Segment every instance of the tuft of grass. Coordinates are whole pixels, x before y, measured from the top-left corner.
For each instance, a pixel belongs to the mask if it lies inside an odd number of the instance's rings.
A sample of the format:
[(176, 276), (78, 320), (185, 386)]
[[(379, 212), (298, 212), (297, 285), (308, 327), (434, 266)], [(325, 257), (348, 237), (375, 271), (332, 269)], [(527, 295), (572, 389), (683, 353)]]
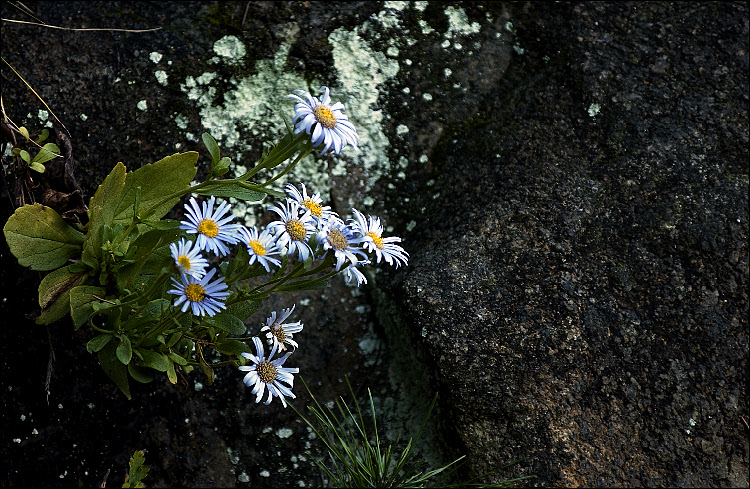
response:
[[(440, 468), (429, 470), (425, 461), (416, 457), (413, 448), (419, 439), (437, 400), (437, 393), (433, 398), (416, 438), (411, 438), (399, 452), (399, 440), (385, 447), (379, 435), (373, 398), (368, 387), (368, 394), (372, 427), (368, 434), (363, 414), (348, 379), (345, 379), (355, 407), (354, 413), (341, 397), (335, 401), (338, 416), (332, 408), (320, 404), (302, 378), (300, 378), (315, 405), (306, 406), (312, 415), (312, 421), (307, 418), (290, 403), (292, 408), (324, 443), (329, 453), (330, 467), (322, 460), (312, 457), (316, 465), (325, 473), (331, 486), (340, 488), (353, 487), (389, 487), (412, 488), (437, 487), (513, 487), (520, 481), (534, 477), (530, 476), (504, 480), (489, 485), (477, 482), (522, 460), (512, 462), (492, 471), (465, 481), (449, 483), (451, 477), (467, 460), (465, 455)], [(479, 451), (484, 453), (489, 447)]]

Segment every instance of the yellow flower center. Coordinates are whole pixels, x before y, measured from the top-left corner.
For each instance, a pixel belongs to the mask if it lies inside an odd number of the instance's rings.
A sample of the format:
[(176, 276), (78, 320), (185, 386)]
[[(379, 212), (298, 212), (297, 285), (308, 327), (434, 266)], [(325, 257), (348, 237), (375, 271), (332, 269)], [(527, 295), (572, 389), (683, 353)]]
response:
[(317, 121), (324, 127), (328, 129), (332, 129), (336, 126), (337, 120), (332, 111), (327, 107), (320, 105), (313, 108), (313, 113)]
[(276, 379), (277, 371), (276, 367), (271, 363), (267, 361), (263, 361), (256, 366), (256, 371), (261, 381), (267, 383), (271, 383)]
[(306, 230), (304, 225), (301, 221), (294, 219), (290, 219), (285, 223), (285, 227), (287, 232), (290, 236), (292, 240), (299, 241), (304, 241), (306, 234)]
[(322, 206), (312, 201), (311, 199), (307, 198), (302, 203), (303, 206), (310, 210), (313, 215), (317, 217), (322, 217)]
[(205, 296), (205, 289), (199, 284), (195, 283), (191, 283), (185, 287), (185, 294), (188, 300), (192, 302), (199, 302), (203, 300)]
[(197, 229), (199, 233), (203, 234), (210, 238), (213, 238), (217, 236), (219, 231), (218, 227), (212, 219), (203, 219)]
[(374, 243), (376, 247), (382, 250), (384, 249), (384, 244), (383, 240), (381, 236), (371, 231), (366, 233), (366, 236), (368, 236), (372, 238)]
[(282, 325), (277, 322), (275, 322), (271, 327), (271, 331), (272, 333), (280, 343), (284, 343), (283, 342), (286, 338), (286, 336)]
[(348, 241), (344, 235), (337, 229), (331, 229), (328, 234), (328, 241), (331, 245), (333, 247), (338, 250), (342, 250), (346, 249), (348, 245)]
[(182, 255), (178, 257), (177, 262), (180, 267), (186, 270), (190, 270), (191, 269), (191, 265), (190, 260), (187, 255)]
[(255, 255), (263, 256), (266, 254), (266, 250), (264, 246), (260, 243), (257, 241), (251, 240), (250, 242), (249, 240), (249, 245), (252, 249)]

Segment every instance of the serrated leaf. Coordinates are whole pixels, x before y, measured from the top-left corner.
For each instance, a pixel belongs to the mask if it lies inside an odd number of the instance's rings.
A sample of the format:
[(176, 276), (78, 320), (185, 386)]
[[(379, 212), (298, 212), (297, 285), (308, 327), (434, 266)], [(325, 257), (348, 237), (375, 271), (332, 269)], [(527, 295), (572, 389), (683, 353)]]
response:
[(106, 293), (105, 287), (81, 285), (70, 289), (70, 312), (74, 322), (75, 329), (86, 323), (91, 316), (96, 312), (93, 305), (101, 302), (94, 296), (103, 297)]
[(112, 334), (100, 334), (93, 338), (87, 343), (86, 348), (89, 353), (93, 353), (98, 352), (108, 344), (113, 338)]
[(130, 341), (127, 335), (122, 335), (120, 338), (120, 343), (116, 349), (116, 354), (119, 361), (125, 365), (129, 364), (132, 358), (132, 346)]
[(207, 317), (203, 319), (203, 322), (227, 332), (231, 334), (240, 335), (245, 334), (246, 330), (245, 326), (242, 320), (235, 316), (227, 312), (223, 312), (212, 317)]
[[(197, 171), (195, 164), (198, 158), (198, 152), (175, 153), (152, 164), (148, 164), (128, 174), (124, 184), (123, 191), (116, 206), (114, 222), (121, 222), (128, 226), (132, 220), (136, 186), (141, 186), (142, 190), (140, 202), (141, 213), (144, 220), (158, 221), (175, 205), (180, 201), (180, 195), (164, 203), (159, 203), (167, 196), (183, 190), (187, 192)], [(160, 204), (146, 217), (146, 211), (156, 204)]]
[(129, 471), (123, 484), (122, 488), (144, 488), (142, 481), (147, 475), (150, 469), (144, 465), (145, 461), (144, 451), (137, 450), (130, 459), (129, 464)]
[(129, 385), (127, 367), (117, 358), (116, 351), (117, 347), (115, 342), (110, 342), (97, 353), (98, 360), (104, 371), (115, 383), (129, 400), (131, 396)]
[(44, 271), (51, 270), (61, 267), (71, 258), (80, 256), (84, 235), (67, 224), (52, 208), (36, 203), (18, 208), (5, 224), (3, 231), (11, 252), (18, 260), (21, 265), (36, 270)]

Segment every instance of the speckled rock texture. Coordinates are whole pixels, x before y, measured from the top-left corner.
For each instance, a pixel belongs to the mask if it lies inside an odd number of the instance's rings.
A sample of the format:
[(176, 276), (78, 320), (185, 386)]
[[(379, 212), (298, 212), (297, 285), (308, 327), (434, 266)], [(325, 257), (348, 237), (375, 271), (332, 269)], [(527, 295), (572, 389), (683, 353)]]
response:
[[(459, 451), (496, 443), (486, 464), (477, 463), (475, 472), (510, 459), (528, 457), (521, 473), (537, 475), (531, 484), (565, 486), (748, 486), (747, 376), (748, 365), (748, 9), (742, 4), (593, 3), (573, 5), (515, 5), (512, 19), (523, 54), (512, 60), (503, 78), (482, 94), (474, 119), (447, 122), (442, 136), (428, 148), (431, 174), (410, 174), (413, 189), (432, 178), (435, 183), (408, 203), (415, 227), (404, 235), (412, 253), (409, 266), (386, 282), (398, 328), (433, 373), (433, 386), (440, 390), (445, 430)], [(454, 99), (440, 97), (438, 113), (447, 119)]]
[[(329, 172), (331, 204), (342, 214), (351, 202), (367, 202), (359, 209), (380, 216), (410, 254), (409, 266), (370, 275), (370, 288), (352, 289), (336, 283), (323, 294), (307, 292), (295, 297), (305, 329), (305, 350), (294, 357), (315, 394), (325, 402), (346, 393), (345, 374), (363, 394), (371, 387), (385, 421), (409, 431), (404, 411), (418, 418), (434, 391), (440, 393), (435, 418), (438, 435), (429, 437), (424, 456), (445, 461), (492, 444), (488, 453), (469, 460), (464, 478), (524, 458), (496, 478), (534, 475), (528, 486), (748, 486), (748, 367), (748, 6), (744, 3), (666, 3), (216, 2), (24, 2), (46, 23), (69, 27), (163, 28), (154, 32), (63, 31), (2, 23), (2, 56), (25, 76), (70, 130), (77, 177), (87, 199), (118, 160), (133, 168), (177, 151), (206, 151), (186, 134), (200, 135), (206, 123), (199, 100), (189, 99), (180, 84), (205, 72), (216, 72), (216, 93), (232, 91), (243, 76), (256, 74), (257, 64), (288, 48), (285, 70), (348, 95), (347, 107), (357, 107), (351, 80), (380, 80), (371, 110), (383, 115), (362, 127), (363, 147), (376, 161), (367, 169), (350, 158), (344, 170), (331, 158), (321, 160)], [(236, 373), (227, 370), (209, 387), (197, 376), (172, 387), (164, 379), (136, 388), (131, 402), (122, 397), (84, 348), (89, 332), (62, 321), (46, 329), (32, 322), (40, 274), (20, 268), (3, 241), (0, 245), (2, 401), (2, 457), (8, 468), (0, 486), (98, 486), (108, 472), (108, 486), (120, 486), (132, 451), (145, 448), (149, 487), (316, 487), (325, 482), (305, 451), (323, 453), (291, 410), (256, 405)], [(37, 102), (4, 65), (2, 95), (7, 115), (30, 128), (40, 125)], [(247, 52), (240, 64), (212, 63), (214, 43), (228, 34), (240, 38)], [(331, 40), (349, 33), (368, 50), (354, 51), (344, 67)], [(12, 212), (12, 179), (5, 177), (0, 212), (3, 223)], [(282, 297), (265, 305), (251, 323), (288, 304)], [(4, 3), (1, 17), (30, 20)], [(260, 141), (242, 154), (245, 162), (258, 157)], [(296, 387), (300, 407), (309, 402), (308, 394)], [(153, 73), (157, 69), (169, 74), (166, 87)], [(240, 137), (254, 140), (249, 128)], [(157, 63), (148, 53), (164, 54)]]

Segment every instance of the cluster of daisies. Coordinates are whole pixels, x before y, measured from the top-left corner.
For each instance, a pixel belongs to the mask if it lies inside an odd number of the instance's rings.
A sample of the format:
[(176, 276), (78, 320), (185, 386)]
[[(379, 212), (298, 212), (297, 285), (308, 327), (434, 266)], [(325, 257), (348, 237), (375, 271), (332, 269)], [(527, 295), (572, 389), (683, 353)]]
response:
[(213, 316), (225, 307), (223, 300), (229, 295), (228, 288), (221, 277), (214, 278), (217, 269), (207, 269), (208, 262), (201, 252), (206, 251), (220, 257), (230, 254), (229, 246), (242, 242), (246, 245), (249, 256), (249, 264), (259, 264), (270, 274), (272, 267), (279, 267), (284, 253), (291, 259), (302, 261), (324, 257), (329, 252), (335, 256), (335, 269), (343, 272), (348, 283), (354, 283), (358, 286), (368, 281), (358, 267), (372, 263), (370, 257), (397, 267), (408, 262), (408, 253), (399, 245), (400, 237), (383, 237), (384, 228), (379, 218), (365, 215), (353, 208), (354, 217), (345, 221), (328, 206), (324, 206), (319, 193), (309, 195), (303, 183), (300, 189), (290, 183), (285, 186), (287, 197), (283, 203), (269, 206), (269, 210), (277, 214), (279, 219), (270, 223), (261, 231), (254, 227), (248, 228), (240, 224), (233, 223), (229, 205), (223, 200), (215, 210), (216, 198), (212, 197), (200, 205), (193, 196), (185, 207), (187, 221), (181, 221), (180, 229), (197, 236), (194, 241), (183, 238), (170, 245), (172, 258), (180, 274), (180, 281), (172, 277), (173, 287), (168, 293), (178, 296), (174, 304), (185, 312), (190, 308), (196, 316)]
[[(324, 206), (319, 193), (309, 194), (304, 184), (300, 188), (288, 183), (285, 188), (287, 197), (283, 202), (268, 208), (279, 217), (261, 230), (234, 223), (228, 202), (220, 202), (217, 209), (214, 196), (200, 205), (193, 197), (185, 207), (187, 220), (181, 222), (180, 228), (190, 235), (195, 235), (195, 240), (182, 239), (170, 245), (172, 259), (181, 276), (179, 280), (172, 278), (173, 286), (167, 293), (178, 296), (173, 304), (184, 312), (190, 309), (195, 316), (212, 316), (226, 308), (224, 301), (229, 294), (228, 286), (210, 265), (201, 252), (210, 252), (220, 258), (230, 253), (229, 245), (244, 243), (250, 256), (248, 264), (262, 266), (269, 274), (272, 267), (280, 267), (283, 253), (299, 261), (322, 259), (330, 252), (335, 258), (335, 269), (342, 272), (347, 282), (358, 285), (368, 282), (359, 267), (381, 261), (397, 267), (408, 263), (408, 253), (399, 245), (400, 237), (383, 237), (384, 230), (379, 218), (364, 215), (353, 208), (353, 217), (345, 221), (328, 206)], [(257, 355), (242, 353), (251, 363), (238, 369), (247, 372), (243, 380), (256, 396), (256, 402), (260, 401), (268, 388), (267, 405), (277, 396), (286, 408), (284, 397), (292, 397), (293, 375), (299, 369), (282, 367), (292, 351), (274, 360), (275, 355), (287, 349), (285, 344), (298, 348), (291, 335), (302, 330), (301, 322), (285, 323), (294, 309), (293, 305), (278, 316), (273, 312), (263, 328), (272, 351), (266, 358), (262, 341), (257, 337), (253, 338)], [(339, 101), (332, 105), (328, 87), (323, 87), (320, 99), (298, 89), (289, 97), (297, 101), (294, 117), (295, 134), (304, 132), (310, 135), (313, 147), (322, 147), (321, 154), (332, 152), (338, 154), (347, 144), (356, 148), (358, 138), (355, 128), (343, 113), (344, 107)]]

